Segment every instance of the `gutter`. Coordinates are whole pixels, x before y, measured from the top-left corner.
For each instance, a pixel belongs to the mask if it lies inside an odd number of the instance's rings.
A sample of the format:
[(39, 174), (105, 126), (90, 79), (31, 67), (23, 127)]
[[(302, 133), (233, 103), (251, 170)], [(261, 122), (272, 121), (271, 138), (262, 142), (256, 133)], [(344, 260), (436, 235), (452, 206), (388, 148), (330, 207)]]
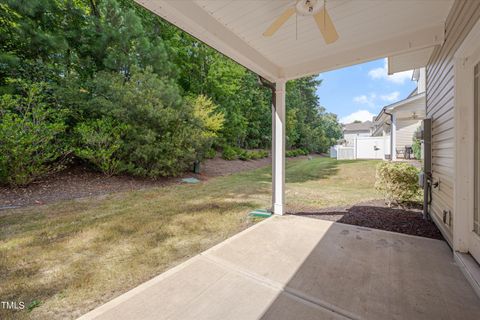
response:
[(258, 79), (259, 85), (270, 89), (272, 94), (272, 104), (275, 109), (276, 106), (276, 97), (275, 93), (276, 89), (275, 84), (258, 75)]

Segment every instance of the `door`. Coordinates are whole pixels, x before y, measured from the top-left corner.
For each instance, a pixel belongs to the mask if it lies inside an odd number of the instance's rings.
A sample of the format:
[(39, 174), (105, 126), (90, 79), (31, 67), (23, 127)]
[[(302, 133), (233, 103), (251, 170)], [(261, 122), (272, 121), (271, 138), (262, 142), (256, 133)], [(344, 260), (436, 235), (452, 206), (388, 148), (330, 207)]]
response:
[(474, 142), (474, 175), (475, 179), (474, 184), (474, 208), (472, 225), (472, 229), (470, 237), (469, 251), (474, 256), (477, 261), (480, 261), (480, 64), (479, 59), (475, 59), (476, 63), (473, 68), (474, 80), (474, 91), (473, 89), (474, 103), (475, 135)]

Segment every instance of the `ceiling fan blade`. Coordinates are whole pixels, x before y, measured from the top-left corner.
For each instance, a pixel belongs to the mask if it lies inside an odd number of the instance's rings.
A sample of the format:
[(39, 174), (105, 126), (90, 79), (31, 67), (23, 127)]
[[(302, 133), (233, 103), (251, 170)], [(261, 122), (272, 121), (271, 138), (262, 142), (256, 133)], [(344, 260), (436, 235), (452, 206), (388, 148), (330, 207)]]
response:
[(289, 18), (295, 13), (295, 9), (296, 8), (292, 7), (285, 10), (268, 28), (263, 34), (263, 35), (267, 37), (272, 36)]
[(333, 23), (332, 20), (325, 7), (323, 7), (319, 12), (314, 15), (314, 18), (319, 29), (322, 34), (324, 39), (327, 44), (330, 44), (336, 41), (339, 37), (339, 36)]

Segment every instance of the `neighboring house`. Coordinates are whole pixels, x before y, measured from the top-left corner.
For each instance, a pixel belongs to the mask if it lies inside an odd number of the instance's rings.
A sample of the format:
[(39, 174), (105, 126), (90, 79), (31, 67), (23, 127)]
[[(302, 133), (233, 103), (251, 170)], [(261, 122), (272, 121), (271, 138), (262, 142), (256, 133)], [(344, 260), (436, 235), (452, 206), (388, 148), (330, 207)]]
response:
[(361, 137), (368, 137), (372, 135), (373, 123), (370, 121), (366, 121), (364, 122), (355, 122), (343, 125), (343, 137), (345, 141), (345, 146), (354, 146), (356, 138)]
[(425, 74), (425, 67), (414, 71), (412, 80), (417, 80), (417, 88), (405, 99), (384, 107), (380, 112), (375, 119), (374, 128), (372, 136), (380, 136), (387, 137), (388, 141), (388, 148), (385, 148), (385, 158), (396, 160), (398, 158), (405, 158), (407, 148), (411, 147), (413, 142), (413, 138), (416, 132), (421, 126), (422, 121), (425, 117), (426, 113)]
[[(407, 98), (384, 107), (376, 117), (371, 121), (350, 123), (343, 126), (343, 131), (344, 141), (343, 146), (336, 146), (331, 149), (331, 154), (338, 158), (343, 157), (350, 159), (390, 159), (405, 158), (412, 146), (414, 136), (419, 128), (426, 114), (425, 87), (426, 82), (425, 75), (425, 68), (419, 68), (414, 70), (412, 80), (417, 82), (417, 87)], [(343, 148), (343, 152), (338, 152), (339, 148)], [(353, 148), (350, 152), (347, 148)]]

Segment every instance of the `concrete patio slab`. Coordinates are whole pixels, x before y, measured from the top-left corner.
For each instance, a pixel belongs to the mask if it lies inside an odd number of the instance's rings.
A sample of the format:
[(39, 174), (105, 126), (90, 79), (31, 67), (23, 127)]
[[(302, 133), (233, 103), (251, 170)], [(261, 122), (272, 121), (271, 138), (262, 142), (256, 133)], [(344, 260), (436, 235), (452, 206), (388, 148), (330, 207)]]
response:
[(454, 261), (452, 253), (445, 242), (302, 217), (284, 216), (270, 218), (248, 229), (85, 315), (80, 319), (322, 319), (480, 319), (480, 301)]

